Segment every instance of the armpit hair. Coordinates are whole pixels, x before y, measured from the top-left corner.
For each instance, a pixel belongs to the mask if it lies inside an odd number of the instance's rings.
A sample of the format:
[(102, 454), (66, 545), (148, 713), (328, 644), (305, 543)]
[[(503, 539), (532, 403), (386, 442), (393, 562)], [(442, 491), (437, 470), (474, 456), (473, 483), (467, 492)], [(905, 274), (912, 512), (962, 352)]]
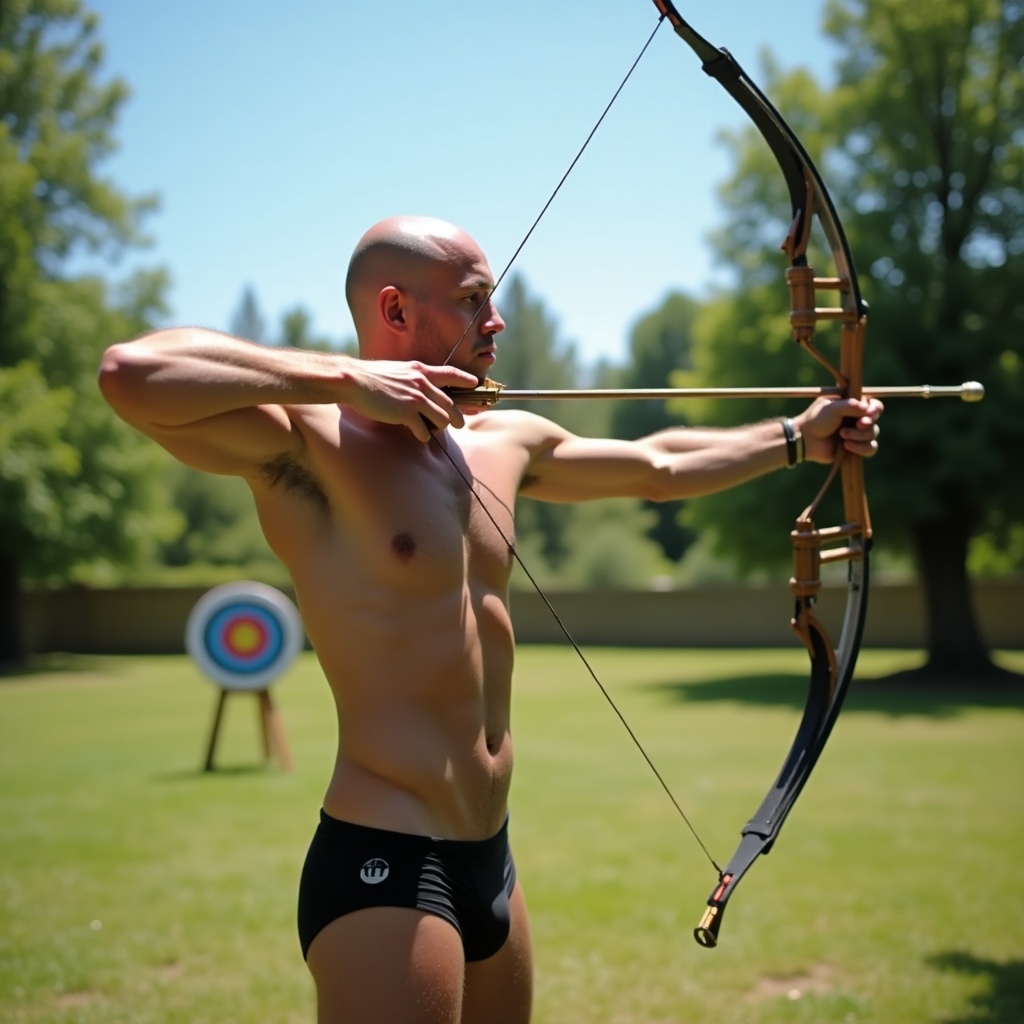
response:
[(325, 492), (316, 476), (309, 470), (287, 455), (280, 455), (262, 465), (262, 473), (272, 486), (280, 485), (298, 497), (305, 499), (318, 506), (325, 512), (329, 509), (329, 503)]

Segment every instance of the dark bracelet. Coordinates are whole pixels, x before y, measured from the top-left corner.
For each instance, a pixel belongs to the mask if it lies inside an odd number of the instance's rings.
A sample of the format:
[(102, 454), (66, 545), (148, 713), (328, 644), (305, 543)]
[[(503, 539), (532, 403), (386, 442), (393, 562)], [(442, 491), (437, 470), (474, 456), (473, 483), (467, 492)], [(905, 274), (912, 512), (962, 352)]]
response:
[(781, 422), (786, 442), (787, 463), (786, 467), (790, 469), (804, 461), (804, 440), (802, 434), (798, 432), (792, 420), (785, 417)]

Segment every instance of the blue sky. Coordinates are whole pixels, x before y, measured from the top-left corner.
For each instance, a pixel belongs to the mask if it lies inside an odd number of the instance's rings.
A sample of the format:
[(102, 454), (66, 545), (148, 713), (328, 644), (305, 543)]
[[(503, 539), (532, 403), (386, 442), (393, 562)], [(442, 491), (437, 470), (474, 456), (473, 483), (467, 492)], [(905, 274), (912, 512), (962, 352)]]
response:
[[(318, 332), (339, 340), (353, 333), (341, 289), (351, 247), (371, 222), (396, 213), (425, 213), (450, 219), (469, 230), (486, 250), (496, 275), (504, 267), (658, 20), (651, 0), (476, 0), (287, 0), (85, 0), (101, 19), (106, 74), (122, 76), (133, 90), (117, 129), (121, 150), (101, 168), (129, 193), (157, 192), (163, 205), (147, 226), (156, 243), (140, 262), (166, 265), (173, 277), (171, 321), (225, 329), (246, 285), (253, 287), (269, 322), (300, 303), (308, 309)], [(714, 189), (731, 171), (716, 133), (743, 124), (744, 116), (666, 24), (515, 265), (586, 359), (624, 359), (629, 326), (674, 287), (699, 294), (716, 279), (706, 235), (722, 220)], [(802, 64), (828, 82), (835, 52), (820, 34), (821, 1), (722, 0), (718, 4), (680, 3), (680, 10), (715, 45), (727, 46), (757, 80), (763, 51), (769, 49), (787, 70)]]

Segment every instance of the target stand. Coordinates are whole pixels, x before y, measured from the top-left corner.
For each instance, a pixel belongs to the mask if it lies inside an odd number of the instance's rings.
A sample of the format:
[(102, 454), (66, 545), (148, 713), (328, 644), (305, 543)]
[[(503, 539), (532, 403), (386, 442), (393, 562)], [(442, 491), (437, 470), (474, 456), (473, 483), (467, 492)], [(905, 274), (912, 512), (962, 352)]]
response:
[(192, 609), (186, 624), (186, 650), (206, 677), (218, 686), (219, 692), (204, 764), (204, 771), (213, 771), (217, 745), (229, 695), (233, 693), (250, 693), (257, 697), (261, 738), (265, 762), (276, 755), (285, 771), (291, 771), (293, 763), (279, 709), (274, 704), (269, 687), (286, 670), (304, 645), (304, 631), (299, 614), (293, 603), (280, 591), (258, 582), (238, 582), (216, 587), (204, 594)]

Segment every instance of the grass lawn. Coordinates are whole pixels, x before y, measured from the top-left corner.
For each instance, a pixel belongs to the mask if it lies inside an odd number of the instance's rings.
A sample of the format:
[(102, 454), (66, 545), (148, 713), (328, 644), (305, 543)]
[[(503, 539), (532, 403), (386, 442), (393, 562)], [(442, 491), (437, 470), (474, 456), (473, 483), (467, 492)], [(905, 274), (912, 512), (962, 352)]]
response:
[[(1022, 1024), (1024, 1020), (1024, 698), (892, 691), (870, 680), (917, 662), (914, 653), (866, 651), (846, 712), (772, 854), (755, 865), (729, 906), (718, 950), (701, 950), (690, 936), (717, 877), (614, 716), (568, 649), (524, 646), (519, 655), (514, 715), (518, 767), (512, 795), (512, 833), (518, 867), (531, 907), (537, 956), (537, 1024), (872, 1022), (883, 1024)], [(48, 671), (0, 682), (0, 1019), (5, 1024), (203, 1024), (310, 1023), (314, 998), (295, 935), (294, 908), (298, 876), (333, 756), (333, 713), (315, 661), (306, 653), (275, 689), (296, 764), (291, 774), (261, 763), (254, 697), (231, 697), (215, 773), (200, 772), (217, 694), (185, 657), (69, 659)], [(804, 697), (805, 663), (800, 651), (595, 650), (587, 654), (715, 857), (724, 865), (791, 743)], [(1024, 652), (1002, 662), (1024, 672)]]

